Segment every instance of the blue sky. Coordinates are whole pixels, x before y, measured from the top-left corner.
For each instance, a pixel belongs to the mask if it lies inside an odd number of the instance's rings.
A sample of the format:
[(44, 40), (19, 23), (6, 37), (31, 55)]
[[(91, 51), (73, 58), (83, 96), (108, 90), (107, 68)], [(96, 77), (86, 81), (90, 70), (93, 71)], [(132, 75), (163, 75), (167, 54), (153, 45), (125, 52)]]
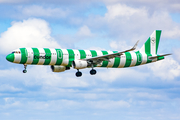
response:
[[(168, 0), (167, 1), (159, 0), (155, 1), (149, 0), (144, 1), (138, 0), (90, 0), (92, 1), (72, 0), (60, 1), (54, 0), (0, 0), (0, 86), (0, 118), (4, 120), (17, 120), (21, 119), (32, 120), (67, 120), (71, 119), (88, 120), (117, 120), (121, 119), (126, 120), (180, 120), (180, 57), (179, 53), (180, 47), (180, 2), (177, 0), (172, 1)], [(22, 74), (23, 65), (14, 64), (10, 63), (5, 60), (6, 55), (16, 48), (23, 47), (44, 47), (59, 48), (117, 50), (121, 51), (130, 48), (137, 40), (141, 40), (137, 48), (140, 48), (150, 35), (156, 29), (162, 30), (160, 46), (159, 47), (159, 54), (172, 53), (172, 56), (168, 56), (165, 60), (150, 64), (131, 68), (117, 69), (105, 69), (97, 68), (97, 75), (93, 76), (89, 75), (89, 69), (85, 69), (81, 70), (84, 75), (80, 78), (76, 78), (75, 75), (76, 70), (72, 69), (61, 73), (53, 73), (49, 66), (27, 66), (28, 74)]]

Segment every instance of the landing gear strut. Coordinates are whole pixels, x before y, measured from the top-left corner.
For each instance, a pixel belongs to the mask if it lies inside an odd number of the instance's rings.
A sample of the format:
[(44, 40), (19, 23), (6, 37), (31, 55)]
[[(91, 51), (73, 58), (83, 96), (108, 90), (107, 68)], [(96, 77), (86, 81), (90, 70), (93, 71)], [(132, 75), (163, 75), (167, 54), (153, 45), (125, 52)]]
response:
[(97, 73), (95, 69), (93, 69), (94, 66), (95, 65), (91, 64), (92, 71), (91, 69), (90, 72), (91, 75), (95, 75)]
[(27, 69), (26, 71), (27, 65), (24, 65), (24, 68), (23, 73), (27, 73)]
[(79, 70), (76, 72), (76, 76), (79, 77), (83, 76), (82, 75), (82, 71), (81, 73), (78, 68), (77, 70)]

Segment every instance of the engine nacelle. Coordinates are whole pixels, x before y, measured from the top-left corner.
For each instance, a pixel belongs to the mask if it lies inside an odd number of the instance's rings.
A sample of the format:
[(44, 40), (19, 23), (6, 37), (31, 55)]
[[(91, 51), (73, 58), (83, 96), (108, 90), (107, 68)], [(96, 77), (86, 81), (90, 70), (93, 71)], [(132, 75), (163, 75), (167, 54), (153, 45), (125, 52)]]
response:
[(88, 67), (88, 65), (87, 61), (79, 60), (74, 60), (73, 63), (73, 67), (76, 69), (83, 69)]
[(51, 68), (52, 72), (65, 72), (63, 71), (67, 70), (71, 68), (64, 66), (59, 66), (55, 65), (53, 66), (52, 64)]

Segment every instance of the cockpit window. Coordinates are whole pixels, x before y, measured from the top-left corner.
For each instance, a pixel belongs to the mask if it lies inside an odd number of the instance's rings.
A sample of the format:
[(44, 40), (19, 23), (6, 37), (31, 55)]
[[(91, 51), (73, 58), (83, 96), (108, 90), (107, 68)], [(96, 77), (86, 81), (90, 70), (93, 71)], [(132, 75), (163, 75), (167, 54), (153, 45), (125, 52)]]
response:
[(20, 51), (14, 51), (12, 53), (22, 54), (21, 53)]

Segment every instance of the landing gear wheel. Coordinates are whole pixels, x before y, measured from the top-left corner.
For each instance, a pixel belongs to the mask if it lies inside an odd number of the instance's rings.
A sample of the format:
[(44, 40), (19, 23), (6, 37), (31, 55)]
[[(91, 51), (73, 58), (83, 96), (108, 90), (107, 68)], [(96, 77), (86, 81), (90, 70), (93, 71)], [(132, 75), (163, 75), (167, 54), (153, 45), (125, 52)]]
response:
[(27, 70), (23, 70), (23, 73), (27, 73)]
[(90, 72), (91, 75), (95, 75), (97, 73), (96, 70), (92, 69)]
[(77, 73), (76, 71), (76, 76), (79, 77), (83, 76), (82, 75), (82, 73), (78, 71)]
[(24, 68), (23, 73), (27, 73), (27, 69), (26, 71), (27, 65), (24, 64)]

